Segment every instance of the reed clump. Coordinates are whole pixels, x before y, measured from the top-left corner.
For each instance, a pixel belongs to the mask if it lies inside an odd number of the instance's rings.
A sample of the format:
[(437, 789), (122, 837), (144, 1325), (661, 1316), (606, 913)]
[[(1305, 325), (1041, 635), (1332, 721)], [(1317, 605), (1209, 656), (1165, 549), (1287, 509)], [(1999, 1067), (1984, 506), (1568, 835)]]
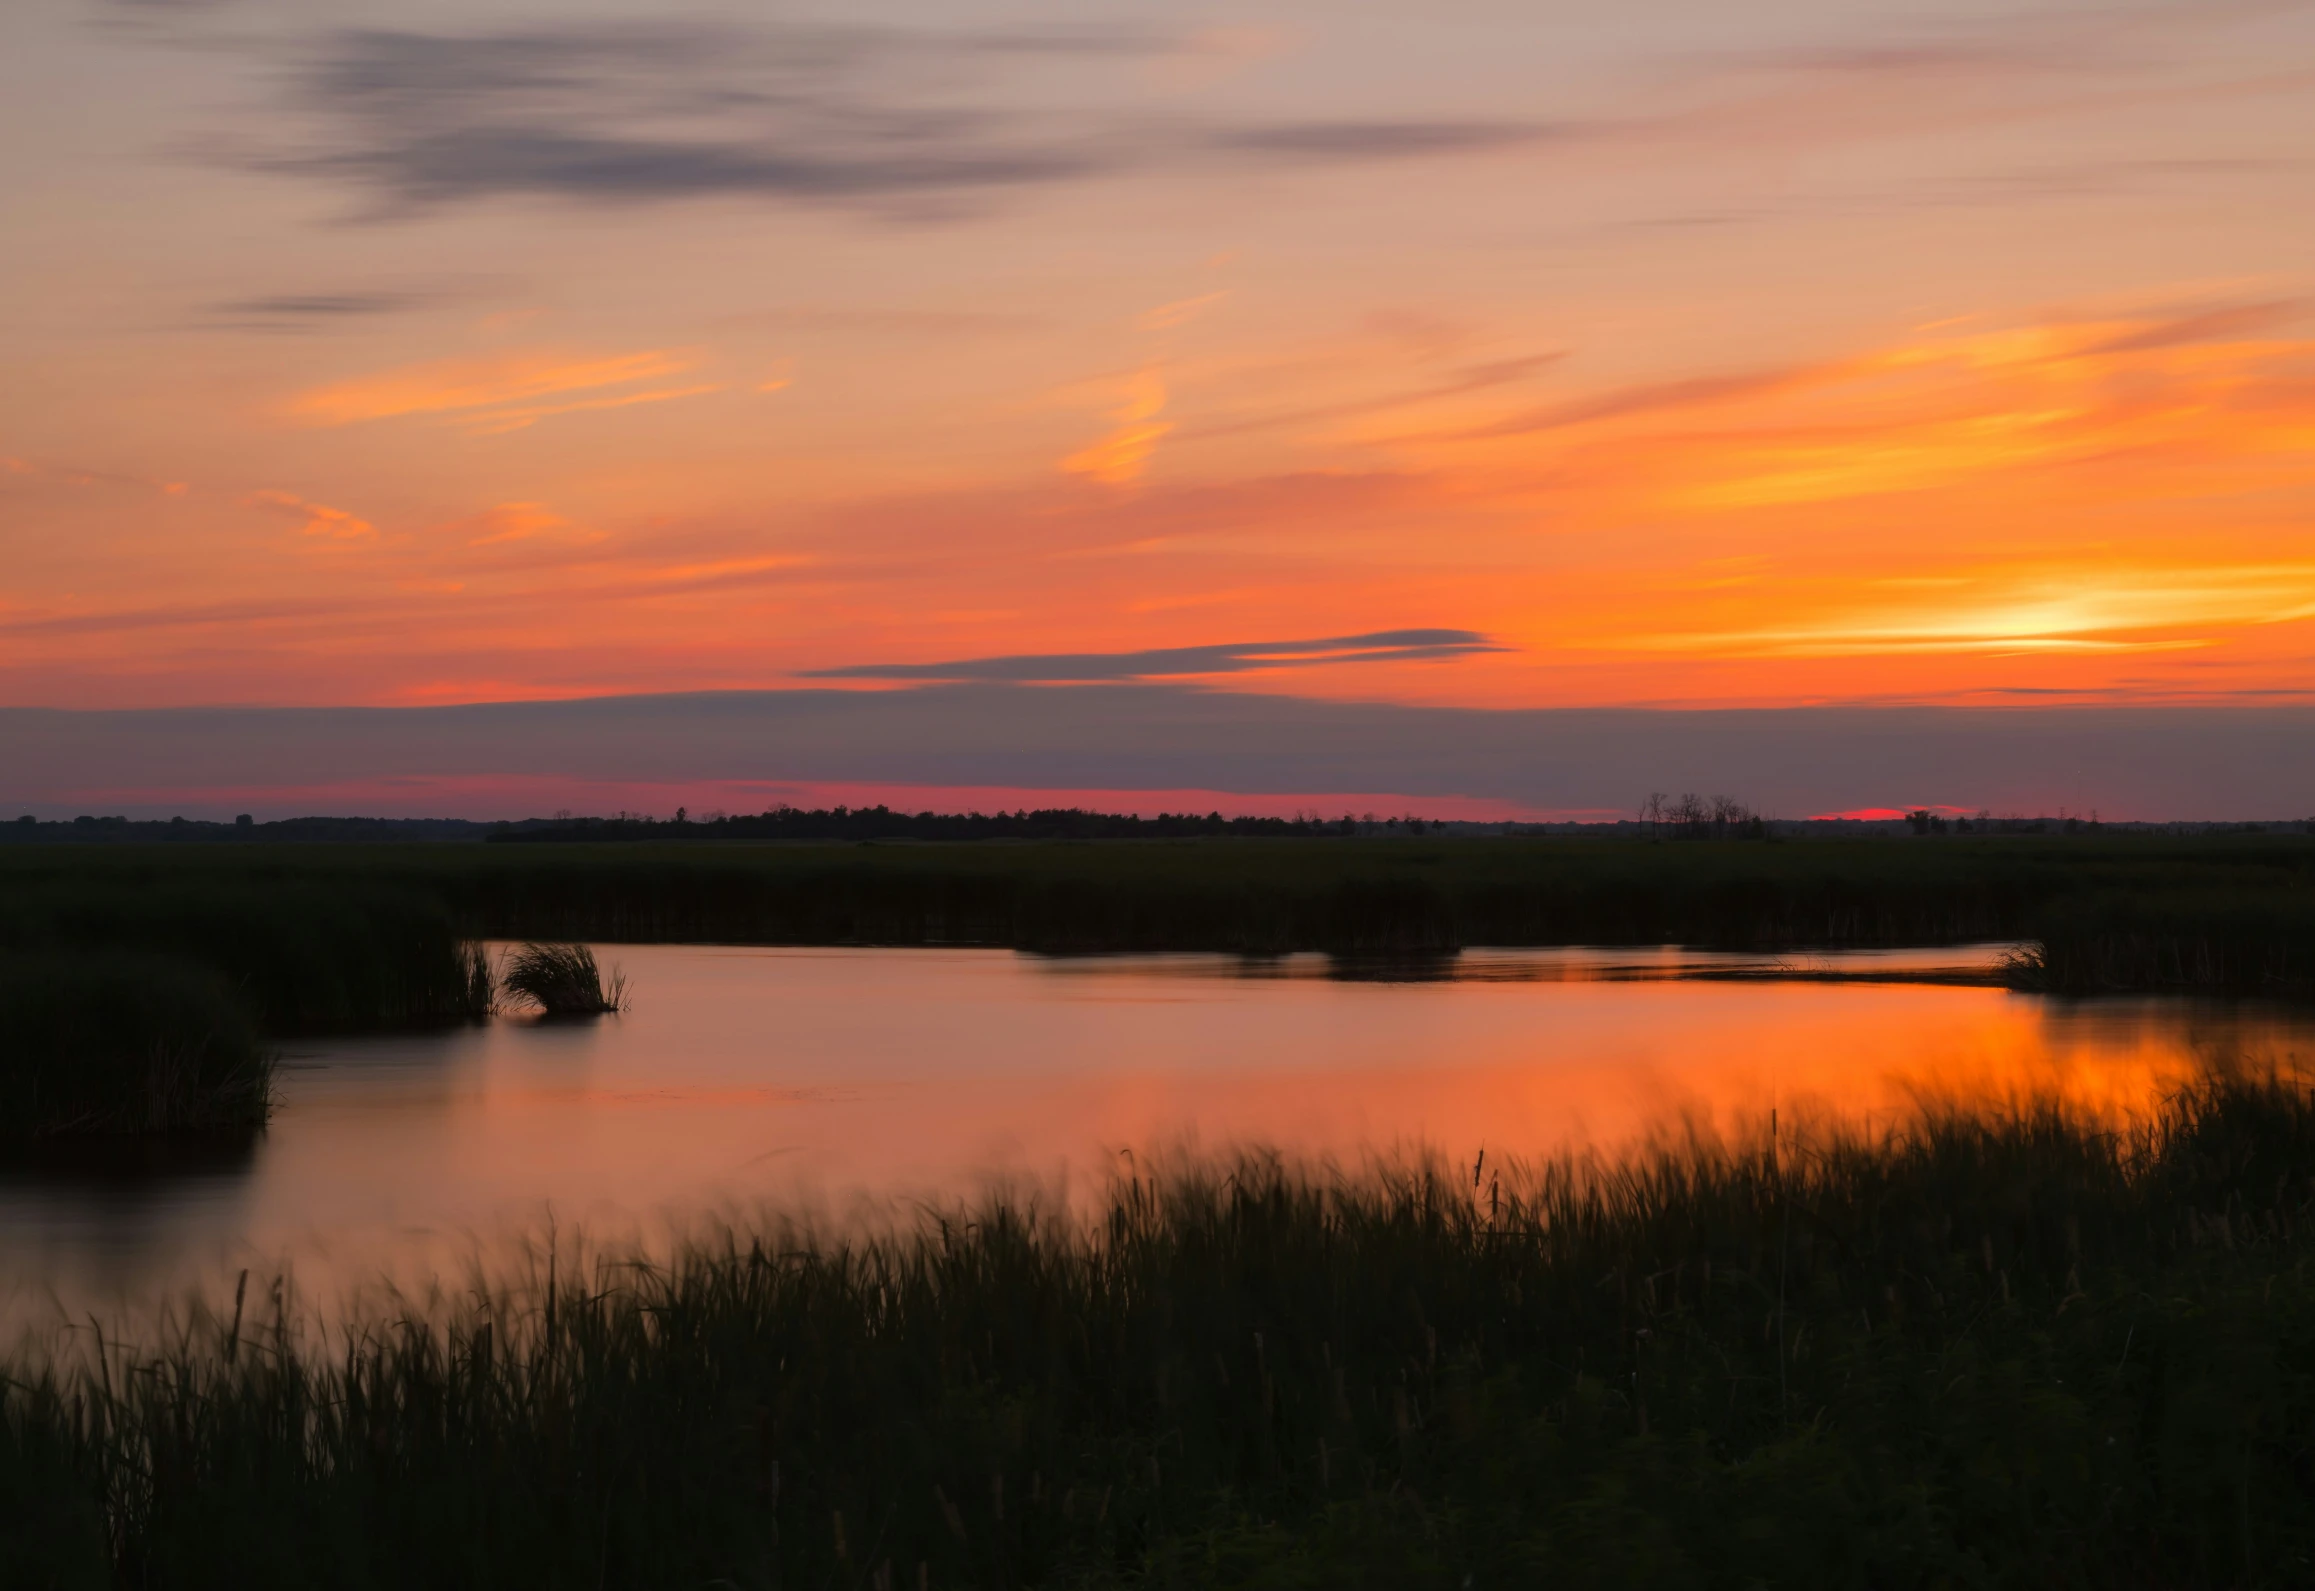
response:
[(205, 968), (180, 959), (130, 955), (0, 956), (0, 1140), (96, 1135), (233, 1131), (262, 1126), (270, 1106), (273, 1061), (243, 1009)]
[(578, 1016), (617, 1013), (625, 1008), (627, 997), (625, 977), (615, 969), (606, 983), (590, 948), (579, 943), (531, 943), (513, 947), (506, 953), (498, 975), (498, 986), (508, 995), (534, 1006), (547, 1016)]
[(1343, 1173), (1255, 1155), (1121, 1178), (1090, 1213), (1007, 1194), (880, 1234), (844, 1237), (768, 1221), (709, 1234), (658, 1260), (540, 1251), (526, 1270), (434, 1303), (409, 1299), (318, 1343), (265, 1291), (133, 1346), (93, 1340), (82, 1359), (15, 1366), (0, 1397), (0, 1501), (13, 1554), (51, 1585), (808, 1586), (2048, 1586), (2301, 1584), (2315, 1553), (2315, 1103), (2287, 1077), (2218, 1076), (2127, 1129), (2042, 1107), (1926, 1116), (1883, 1136), (1766, 1134), (1749, 1144), (1680, 1140), (1632, 1160), (1506, 1168), (1395, 1162)]

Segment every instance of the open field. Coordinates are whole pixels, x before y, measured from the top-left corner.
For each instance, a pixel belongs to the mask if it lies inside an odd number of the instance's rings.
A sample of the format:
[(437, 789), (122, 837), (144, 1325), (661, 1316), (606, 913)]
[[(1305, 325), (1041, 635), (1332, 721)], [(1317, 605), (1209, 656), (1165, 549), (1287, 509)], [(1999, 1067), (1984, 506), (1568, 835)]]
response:
[(2043, 1110), (1927, 1119), (1870, 1142), (1791, 1132), (1734, 1146), (1677, 1141), (1634, 1164), (1380, 1168), (1342, 1176), (1262, 1161), (1180, 1166), (1116, 1186), (1083, 1220), (1016, 1196), (850, 1239), (767, 1223), (717, 1233), (657, 1264), (560, 1253), (446, 1298), (406, 1300), (325, 1344), (282, 1325), (264, 1282), (171, 1329), (13, 1370), (0, 1403), (0, 1497), (17, 1581), (45, 1585), (816, 1586), (2293, 1585), (2314, 1565), (2315, 1104), (2295, 1081), (2217, 1076), (2128, 1130)]

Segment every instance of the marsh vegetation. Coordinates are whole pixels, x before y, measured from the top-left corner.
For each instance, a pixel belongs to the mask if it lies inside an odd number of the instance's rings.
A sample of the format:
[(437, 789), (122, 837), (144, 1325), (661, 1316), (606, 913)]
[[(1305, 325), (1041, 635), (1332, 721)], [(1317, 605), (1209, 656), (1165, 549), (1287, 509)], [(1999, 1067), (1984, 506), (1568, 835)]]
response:
[(2182, 890), (2166, 894), (2103, 892), (2060, 901), (2040, 916), (2036, 940), (2014, 969), (2019, 988), (2072, 995), (2130, 992), (2166, 992), (2304, 998), (2315, 993), (2315, 886), (2259, 891)]
[(1202, 950), (1241, 952), (1433, 953), (1465, 946), (1676, 944), (1707, 948), (1786, 949), (1938, 944), (2038, 937), (2087, 903), (2128, 897), (2156, 916), (2192, 905), (2207, 920), (2270, 913), (2269, 932), (2301, 933), (2287, 907), (2315, 896), (2315, 837), (2303, 835), (2080, 835), (1772, 842), (1404, 836), (1313, 842), (1258, 837), (1067, 842), (730, 843), (175, 847), (18, 846), (0, 852), (0, 885), (58, 902), (133, 894), (227, 900), (315, 891), (340, 900), (396, 899), (434, 916), (441, 957), (463, 937), (506, 941), (984, 945), (1043, 951)]
[(0, 871), (0, 956), (12, 961), (33, 954), (160, 957), (208, 970), (268, 1035), (358, 1031), (469, 1018), (489, 1009), (487, 974), (440, 896), (408, 881), (377, 875), (226, 870), (170, 866), (170, 852), (117, 867), (74, 867), (72, 851), (47, 852), (58, 864)]
[(273, 1060), (246, 1013), (210, 971), (183, 959), (125, 953), (101, 957), (36, 955), (0, 958), (0, 1139), (53, 1138), (72, 1134), (242, 1131), (263, 1123), (270, 1099)]
[(546, 1016), (555, 1017), (613, 1014), (625, 1008), (626, 1000), (625, 976), (614, 970), (607, 984), (589, 947), (579, 944), (542, 944), (533, 942), (509, 948), (497, 973), (498, 988), (514, 1003), (531, 1005)]
[(1127, 1175), (1089, 1212), (1014, 1193), (854, 1236), (769, 1220), (705, 1234), (670, 1256), (578, 1255), (567, 1241), (456, 1295), (404, 1299), (317, 1341), (265, 1284), (132, 1341), (83, 1331), (76, 1356), (14, 1366), (0, 1400), (0, 1490), (17, 1577), (42, 1585), (1513, 1585), (2279, 1585), (2303, 1583), (2315, 1546), (2315, 1360), (2315, 1105), (2292, 1078), (2215, 1075), (2131, 1126), (2036, 1107), (1922, 1116), (1880, 1134), (1767, 1130), (1740, 1144), (1675, 1138), (1631, 1161), (1377, 1165), (1346, 1173), (1255, 1156)]
[(493, 1005), (492, 971), (480, 948), (463, 941), (445, 904), (405, 884), (374, 880), (190, 874), (150, 867), (10, 877), (0, 900), (0, 1138), (245, 1129), (263, 1123), (271, 1095), (269, 1042), (291, 1036), (431, 1025), (479, 1018)]

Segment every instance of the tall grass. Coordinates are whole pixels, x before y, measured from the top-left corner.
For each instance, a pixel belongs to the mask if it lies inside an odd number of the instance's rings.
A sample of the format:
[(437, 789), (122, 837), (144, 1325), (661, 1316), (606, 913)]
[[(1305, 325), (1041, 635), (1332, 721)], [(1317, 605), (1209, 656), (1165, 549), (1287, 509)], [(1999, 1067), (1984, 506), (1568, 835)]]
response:
[(170, 1131), (263, 1122), (270, 1074), (256, 1036), (387, 1028), (479, 1018), (494, 1006), (492, 968), (480, 947), (463, 941), (445, 904), (397, 880), (338, 878), (330, 881), (133, 866), (82, 871), (30, 869), (0, 881), (0, 1093), (9, 1103), (0, 1138), (76, 1132)]
[(490, 992), (443, 901), (396, 879), (288, 878), (162, 867), (76, 870), (11, 879), (0, 893), (0, 954), (55, 950), (171, 957), (210, 968), (267, 1034), (357, 1030), (465, 1019), (487, 1013)]
[(524, 943), (506, 952), (497, 985), (515, 999), (532, 1004), (547, 1016), (572, 1016), (616, 1013), (626, 1008), (625, 976), (615, 970), (606, 985), (590, 947), (579, 944)]
[(2278, 891), (2255, 895), (2181, 891), (2167, 894), (2101, 894), (2059, 904), (2038, 922), (2039, 938), (2012, 966), (2013, 980), (2023, 987), (2054, 993), (2082, 995), (2118, 992), (2175, 992), (2303, 997), (2315, 993), (2315, 891)]
[[(196, 954), (220, 967), (277, 1031), (453, 1018), (484, 1008), (458, 958), (459, 940), (1007, 946), (1035, 951), (1192, 950), (1434, 956), (1472, 945), (1667, 944), (1756, 949), (1950, 943), (1997, 938), (2046, 938), (2051, 986), (2219, 987), (2211, 978), (2315, 984), (2315, 836), (2200, 836), (1662, 843), (1551, 838), (1382, 838), (1321, 844), (1264, 838), (1063, 843), (161, 846), (0, 847), (0, 945), (103, 944)], [(2198, 918), (2191, 934), (2157, 931), (2139, 947), (2099, 943), (2101, 913), (2130, 900)]]
[(269, 1107), (273, 1063), (245, 1014), (206, 970), (193, 963), (156, 957), (44, 955), (0, 958), (0, 1140), (78, 1135), (247, 1129), (263, 1124)]
[(1742, 1146), (1678, 1140), (1632, 1162), (1310, 1169), (1258, 1156), (1122, 1178), (1086, 1217), (1005, 1195), (878, 1236), (845, 1238), (769, 1221), (705, 1236), (659, 1263), (541, 1251), (523, 1274), (386, 1311), (315, 1347), (264, 1290), (132, 1346), (106, 1339), (75, 1366), (19, 1366), (0, 1400), (0, 1496), (17, 1562), (53, 1585), (804, 1586), (2303, 1585), (2315, 1553), (2314, 1105), (2286, 1079), (2216, 1078), (2125, 1131), (2033, 1106), (1994, 1116), (1931, 1115), (1879, 1138), (1781, 1132)]
[(1921, 943), (2001, 937), (2023, 929), (2046, 886), (2032, 865), (1995, 867), (1959, 853), (1938, 858), (1847, 848), (1401, 840), (1318, 848), (1289, 840), (995, 845), (492, 847), (401, 856), (404, 866), (423, 868), (473, 933), (507, 939), (865, 944), (985, 944), (1052, 952), (1147, 950), (1438, 952), (1476, 944), (1663, 943), (1737, 945)]

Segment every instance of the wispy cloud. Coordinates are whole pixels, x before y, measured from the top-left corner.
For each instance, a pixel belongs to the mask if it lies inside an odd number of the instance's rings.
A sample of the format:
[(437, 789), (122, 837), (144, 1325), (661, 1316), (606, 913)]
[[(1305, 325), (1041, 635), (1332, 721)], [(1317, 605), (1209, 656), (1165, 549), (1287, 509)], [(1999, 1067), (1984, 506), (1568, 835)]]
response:
[(789, 333), (849, 335), (863, 334), (901, 336), (912, 338), (1005, 335), (1035, 329), (1048, 323), (1030, 315), (979, 310), (834, 304), (792, 306), (722, 317), (718, 326), (754, 327)]
[(126, 487), (134, 490), (153, 491), (169, 497), (182, 497), (192, 490), (188, 482), (168, 481), (113, 471), (83, 469), (12, 456), (0, 456), (0, 476), (13, 476), (45, 484), (59, 484), (74, 487)]
[(1159, 441), (1174, 428), (1171, 423), (1158, 418), (1166, 405), (1167, 391), (1162, 372), (1152, 369), (1139, 372), (1127, 385), (1124, 401), (1111, 414), (1117, 426), (1099, 441), (1063, 460), (1062, 470), (1111, 485), (1126, 485), (1140, 478)]
[(898, 681), (1053, 683), (1119, 681), (1231, 674), (1285, 667), (1446, 659), (1507, 650), (1480, 632), (1456, 629), (1406, 629), (1345, 636), (1281, 641), (1229, 643), (1123, 652), (1000, 656), (929, 663), (879, 663), (804, 671), (797, 677)]
[(2001, 472), (2101, 462), (2130, 473), (2200, 461), (2291, 458), (2315, 435), (2315, 341), (2286, 330), (2306, 307), (2277, 300), (2216, 304), (1999, 328), (1951, 327), (1853, 355), (1580, 393), (1454, 429), (1404, 434), (1400, 440), (1460, 459), (1545, 459), (1563, 483), (1633, 489), (1661, 505), (1697, 510), (1773, 507), (1948, 487)]
[(1768, 395), (1816, 382), (1843, 367), (1803, 364), (1635, 385), (1571, 400), (1526, 409), (1460, 433), (1465, 438), (1494, 437), (1563, 430), (1599, 422), (1705, 408)]
[(12, 616), (0, 622), (0, 633), (27, 636), (104, 635), (212, 627), (230, 628), (304, 622), (339, 621), (380, 611), (378, 604), (317, 599), (254, 599), (250, 600), (45, 614), (29, 617)]
[(2092, 357), (2165, 349), (2200, 343), (2236, 341), (2248, 337), (2262, 337), (2304, 316), (2307, 306), (2299, 301), (2289, 299), (2226, 305), (2155, 320), (2125, 329), (2085, 350), (2086, 355)]
[(539, 502), (513, 501), (498, 504), (479, 515), (442, 527), (451, 534), (462, 538), (467, 546), (477, 547), (532, 540), (546, 536), (566, 537), (574, 534), (598, 540), (579, 529), (570, 519)]
[(1629, 643), (1634, 649), (1786, 657), (1921, 653), (2107, 653), (2193, 650), (2211, 644), (2207, 636), (2178, 633), (2184, 629), (2280, 624), (2315, 618), (2315, 563), (2290, 563), (2167, 569), (2101, 569), (1965, 579), (1942, 602), (1860, 609), (1826, 619), (1728, 632), (1641, 637)]
[(283, 490), (265, 489), (251, 493), (250, 505), (284, 512), (300, 520), (301, 534), (319, 539), (343, 541), (373, 537), (376, 533), (374, 525), (347, 510), (309, 500)]
[(229, 329), (286, 332), (303, 332), (411, 310), (429, 302), (430, 295), (407, 292), (365, 291), (339, 291), (274, 294), (228, 300), (209, 305), (203, 315), (203, 324)]
[(1151, 331), (1171, 329), (1188, 323), (1229, 296), (1228, 290), (1219, 290), (1156, 306), (1140, 315), (1137, 323), (1141, 329)]
[(1373, 395), (1208, 420), (1183, 428), (1181, 441), (1202, 441), (1312, 423), (1366, 417), (1414, 409), (1528, 380), (1567, 358), (1565, 351), (1556, 351), (1481, 362), (1461, 367), (1426, 385)]
[(1284, 121), (1246, 125), (1137, 117), (1123, 111), (1035, 109), (1008, 76), (1023, 63), (1064, 57), (1089, 71), (1109, 59), (1128, 64), (1207, 50), (1196, 35), (1103, 26), (912, 31), (789, 24), (745, 29), (687, 23), (574, 24), (452, 35), (376, 29), (337, 32), (317, 42), (295, 75), (303, 110), (323, 124), (321, 145), (265, 158), (260, 164), (351, 184), (400, 209), (514, 195), (608, 204), (728, 194), (798, 202), (956, 206), (978, 193), (1067, 183), (1129, 171), (1356, 164), (1483, 153), (1538, 141), (1554, 129), (1512, 117)]
[[(565, 414), (648, 405), (706, 395), (725, 390), (722, 383), (705, 383), (673, 388), (662, 388), (630, 393), (613, 394), (550, 404), (498, 409), (464, 418), (460, 421), (470, 436), (489, 436), (524, 429), (541, 419)], [(778, 390), (788, 384), (783, 381), (759, 386), (760, 391)]]
[(2160, 3), (2026, 8), (2022, 14), (1842, 24), (1799, 46), (1638, 58), (1589, 113), (1539, 115), (1516, 103), (1267, 118), (1198, 114), (1147, 90), (1185, 66), (1196, 79), (1276, 50), (1274, 33), (1098, 23), (1058, 26), (867, 26), (758, 18), (746, 24), (695, 20), (576, 21), (437, 32), (383, 26), (307, 32), (271, 53), (302, 127), (255, 148), (237, 138), (238, 162), (331, 182), (362, 196), (374, 216), (510, 197), (602, 206), (720, 196), (953, 217), (1012, 193), (1140, 174), (1197, 175), (1481, 157), (1530, 149), (1694, 151), (1772, 145), (1798, 148), (2056, 113), (2133, 94), (2226, 96), (2304, 91), (2286, 72), (2230, 87), (2179, 68), (2204, 40), (2292, 8), (2296, 0)]
[[(667, 400), (716, 390), (708, 384), (612, 395), (602, 390), (689, 372), (696, 363), (690, 356), (665, 349), (613, 355), (589, 355), (533, 350), (436, 361), (400, 367), (306, 391), (289, 402), (286, 412), (295, 422), (328, 427), (417, 415), (451, 415), (478, 433), (518, 429), (550, 414)], [(596, 396), (550, 403), (532, 401), (585, 392)]]

